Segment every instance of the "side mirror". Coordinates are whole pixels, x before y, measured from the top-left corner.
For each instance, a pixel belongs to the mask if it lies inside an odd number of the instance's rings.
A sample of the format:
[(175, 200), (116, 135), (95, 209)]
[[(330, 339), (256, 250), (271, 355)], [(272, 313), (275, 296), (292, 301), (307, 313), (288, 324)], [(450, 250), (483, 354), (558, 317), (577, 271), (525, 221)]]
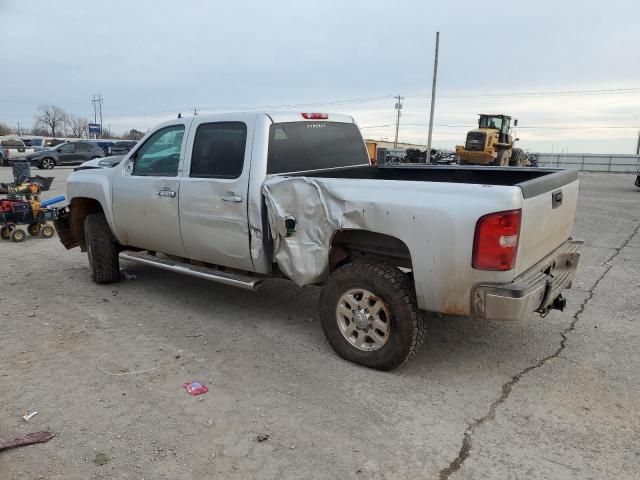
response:
[(517, 127), (518, 125), (518, 119), (514, 119), (514, 127)]
[(519, 138), (515, 138), (514, 141), (515, 142), (519, 141), (520, 139)]

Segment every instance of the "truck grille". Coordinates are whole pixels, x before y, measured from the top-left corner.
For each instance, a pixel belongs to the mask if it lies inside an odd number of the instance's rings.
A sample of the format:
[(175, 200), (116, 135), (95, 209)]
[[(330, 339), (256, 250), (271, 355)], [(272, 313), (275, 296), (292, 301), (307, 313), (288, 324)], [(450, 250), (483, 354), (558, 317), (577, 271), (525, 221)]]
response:
[(481, 132), (469, 132), (466, 141), (465, 146), (465, 150), (472, 151), (483, 151), (485, 144), (485, 134)]

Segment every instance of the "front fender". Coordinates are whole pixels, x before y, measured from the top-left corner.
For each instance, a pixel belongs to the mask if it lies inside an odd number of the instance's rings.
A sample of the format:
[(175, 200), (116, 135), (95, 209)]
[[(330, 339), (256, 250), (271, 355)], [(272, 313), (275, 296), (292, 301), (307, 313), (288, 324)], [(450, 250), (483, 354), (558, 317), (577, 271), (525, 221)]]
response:
[(70, 204), (70, 214), (72, 218), (71, 223), (74, 224), (73, 218), (77, 215), (85, 216), (87, 212), (78, 212), (74, 211), (74, 205), (78, 205), (82, 199), (92, 200), (98, 203), (105, 216), (111, 230), (116, 237), (116, 232), (113, 212), (111, 195), (112, 191), (112, 185), (115, 169), (92, 169), (76, 171), (69, 176), (67, 183), (67, 192)]

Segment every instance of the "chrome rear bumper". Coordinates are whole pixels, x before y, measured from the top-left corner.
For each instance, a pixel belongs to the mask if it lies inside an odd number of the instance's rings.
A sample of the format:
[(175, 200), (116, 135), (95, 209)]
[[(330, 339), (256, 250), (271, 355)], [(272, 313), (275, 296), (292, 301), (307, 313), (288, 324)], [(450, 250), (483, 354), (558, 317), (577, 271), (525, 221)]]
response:
[(583, 241), (568, 240), (551, 254), (533, 267), (516, 278), (511, 284), (484, 284), (476, 286), (472, 294), (472, 307), (474, 319), (501, 320), (518, 320), (533, 312), (546, 313), (560, 302), (553, 303), (558, 299), (565, 288), (570, 288), (573, 275), (577, 268)]

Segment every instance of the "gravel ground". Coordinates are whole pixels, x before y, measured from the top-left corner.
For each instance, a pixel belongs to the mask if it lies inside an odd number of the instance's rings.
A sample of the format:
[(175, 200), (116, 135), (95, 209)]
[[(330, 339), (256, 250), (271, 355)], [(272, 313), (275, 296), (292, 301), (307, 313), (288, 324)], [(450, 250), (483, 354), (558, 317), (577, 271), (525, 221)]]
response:
[[(323, 339), (318, 317), (318, 288), (298, 288), (284, 281), (269, 281), (257, 294), (137, 265), (123, 264), (126, 280), (102, 287), (91, 283), (84, 253), (65, 250), (56, 239), (29, 238), (22, 244), (2, 241), (0, 271), (0, 439), (48, 428), (57, 435), (50, 442), (0, 452), (0, 478), (5, 479), (250, 479), (459, 479), (640, 478), (640, 233), (640, 194), (630, 175), (583, 174), (575, 237), (587, 242), (573, 290), (568, 291), (568, 310), (515, 323), (477, 323), (463, 318), (431, 319), (426, 347), (411, 363), (392, 373), (375, 372), (340, 360)], [(208, 385), (209, 393), (190, 397), (181, 386), (192, 379)], [(52, 195), (64, 192), (64, 182), (71, 169), (58, 167)], [(40, 412), (27, 423), (20, 417), (26, 412)], [(0, 181), (9, 180), (9, 169), (1, 168)]]

